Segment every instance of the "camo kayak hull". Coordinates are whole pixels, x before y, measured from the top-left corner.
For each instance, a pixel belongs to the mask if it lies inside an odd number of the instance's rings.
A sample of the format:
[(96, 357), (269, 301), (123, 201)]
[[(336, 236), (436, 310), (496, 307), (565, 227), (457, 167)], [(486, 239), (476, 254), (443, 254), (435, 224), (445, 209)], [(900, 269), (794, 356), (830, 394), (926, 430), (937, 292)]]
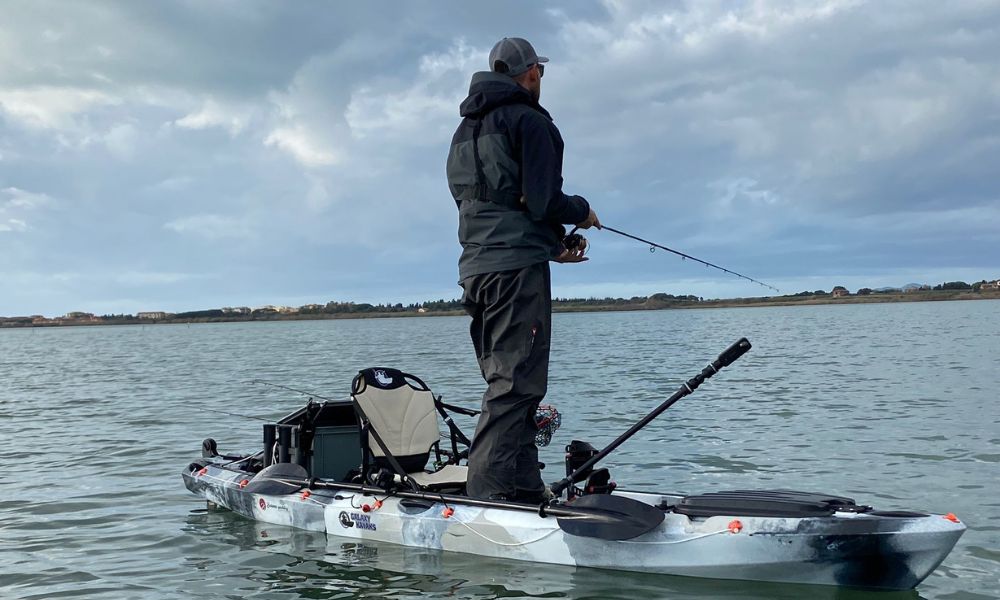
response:
[[(912, 513), (840, 512), (818, 517), (761, 517), (733, 514), (693, 517), (666, 509), (662, 524), (647, 533), (629, 540), (611, 540), (573, 535), (563, 530), (555, 518), (524, 510), (469, 505), (450, 495), (435, 501), (362, 494), (351, 488), (298, 489), (290, 493), (272, 494), (251, 493), (244, 488), (254, 475), (228, 466), (210, 463), (194, 463), (181, 474), (187, 489), (206, 500), (256, 521), (320, 532), (347, 539), (382, 542), (521, 561), (710, 578), (898, 589), (913, 589), (943, 561), (965, 530), (964, 524), (943, 516)], [(668, 506), (681, 495), (615, 492), (653, 506)]]

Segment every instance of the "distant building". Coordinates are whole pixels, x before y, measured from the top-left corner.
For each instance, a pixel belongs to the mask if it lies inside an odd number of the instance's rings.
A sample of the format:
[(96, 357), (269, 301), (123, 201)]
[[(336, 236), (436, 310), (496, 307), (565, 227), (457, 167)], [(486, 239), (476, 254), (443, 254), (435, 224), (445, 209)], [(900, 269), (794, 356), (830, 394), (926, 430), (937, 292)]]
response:
[(1000, 279), (993, 281), (988, 281), (980, 286), (980, 290), (996, 291), (1000, 290)]
[(136, 315), (138, 319), (161, 320), (167, 318), (167, 313), (160, 311), (154, 311), (150, 312), (138, 312)]
[(63, 318), (65, 319), (78, 320), (90, 320), (95, 318), (94, 314), (90, 313), (76, 311), (67, 313)]
[(849, 296), (850, 292), (846, 288), (842, 286), (835, 286), (831, 292), (832, 297), (836, 298), (838, 297)]
[(299, 312), (298, 308), (287, 306), (279, 306), (274, 308), (278, 313), (288, 314), (294, 314)]

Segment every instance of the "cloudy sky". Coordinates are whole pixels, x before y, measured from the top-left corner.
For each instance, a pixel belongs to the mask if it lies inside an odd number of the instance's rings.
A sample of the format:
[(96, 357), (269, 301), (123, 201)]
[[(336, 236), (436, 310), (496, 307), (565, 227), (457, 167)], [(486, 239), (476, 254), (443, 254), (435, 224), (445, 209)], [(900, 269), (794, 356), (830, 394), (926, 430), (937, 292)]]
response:
[[(139, 2), (5, 1), (0, 29), (0, 315), (59, 314), (74, 310), (108, 313), (353, 300), (377, 303), (457, 297), (457, 213), (444, 176), (446, 152), (472, 72), (486, 68), (488, 50), (500, 36), (524, 36), (549, 58), (541, 101), (553, 114), (566, 142), (565, 190), (588, 197), (603, 222), (774, 284), (784, 292), (1000, 277), (1000, 4), (994, 1), (782, 1), (568, 2), (329, 2), (211, 1)], [(554, 266), (554, 292), (560, 296), (629, 296), (663, 292), (718, 297), (766, 295), (768, 290), (605, 232), (596, 232), (589, 263)]]

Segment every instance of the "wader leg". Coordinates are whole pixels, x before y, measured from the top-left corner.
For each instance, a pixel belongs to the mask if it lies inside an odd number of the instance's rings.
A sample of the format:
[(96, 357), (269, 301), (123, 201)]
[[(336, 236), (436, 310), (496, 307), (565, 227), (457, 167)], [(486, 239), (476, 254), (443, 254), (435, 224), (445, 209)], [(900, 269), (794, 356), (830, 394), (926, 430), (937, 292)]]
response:
[(473, 319), (470, 330), (482, 374), (488, 385), (482, 404), (482, 411), (470, 451), (467, 491), (471, 497), (485, 497), (500, 494), (508, 496), (540, 494), (544, 488), (538, 467), (538, 452), (534, 442), (536, 428), (534, 418), (537, 407), (546, 393), (550, 342), (551, 308), (549, 267), (547, 263), (539, 263), (522, 269), (474, 276), (463, 281), (463, 303)]

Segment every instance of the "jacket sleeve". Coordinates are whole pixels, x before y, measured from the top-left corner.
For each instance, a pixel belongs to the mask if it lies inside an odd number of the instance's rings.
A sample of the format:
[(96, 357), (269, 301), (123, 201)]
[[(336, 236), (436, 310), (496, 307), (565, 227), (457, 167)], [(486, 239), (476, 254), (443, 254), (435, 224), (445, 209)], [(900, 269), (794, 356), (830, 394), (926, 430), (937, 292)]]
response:
[(520, 138), (522, 190), (527, 211), (532, 220), (563, 224), (575, 224), (585, 220), (591, 210), (588, 203), (582, 196), (568, 196), (562, 192), (562, 148), (550, 126), (542, 115), (534, 114), (521, 119)]

